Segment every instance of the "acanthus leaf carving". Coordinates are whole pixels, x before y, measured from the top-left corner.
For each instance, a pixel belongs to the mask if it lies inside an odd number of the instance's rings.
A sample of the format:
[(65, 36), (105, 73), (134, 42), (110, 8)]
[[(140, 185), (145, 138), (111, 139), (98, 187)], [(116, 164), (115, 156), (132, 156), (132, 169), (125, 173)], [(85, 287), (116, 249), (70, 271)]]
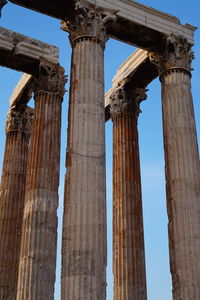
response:
[(149, 52), (148, 55), (152, 63), (155, 64), (159, 72), (161, 73), (167, 70), (174, 68), (181, 68), (186, 69), (190, 72), (192, 70), (191, 65), (194, 55), (193, 51), (191, 49), (192, 45), (188, 43), (188, 41), (184, 38), (180, 36), (170, 35), (165, 39), (163, 49), (158, 52), (154, 51), (155, 52)]
[(54, 93), (59, 95), (61, 99), (62, 98), (63, 98), (65, 91), (65, 85), (67, 81), (67, 77), (64, 73), (64, 68), (63, 68), (58, 64), (52, 64), (48, 63), (44, 60), (41, 60), (39, 67), (39, 72), (37, 78), (34, 79), (33, 88), (35, 95), (40, 92)]
[(107, 31), (107, 27), (110, 22), (113, 22), (117, 20), (115, 13), (98, 7), (86, 4), (85, 0), (81, 0), (75, 3), (75, 13), (71, 20), (61, 21), (62, 26), (61, 28), (65, 31), (69, 32), (69, 39), (72, 44), (77, 40), (84, 37), (87, 38), (92, 38), (102, 43), (103, 47), (108, 39)]
[(112, 118), (120, 114), (128, 113), (127, 112), (129, 109), (129, 102), (130, 102), (127, 97), (127, 95), (123, 87), (118, 87), (120, 88), (115, 89), (110, 96), (110, 113)]
[(147, 99), (147, 95), (146, 92), (149, 91), (145, 88), (135, 88), (126, 90), (125, 86), (120, 86), (113, 91), (110, 96), (110, 113), (113, 120), (118, 114), (130, 115), (134, 116), (137, 118), (140, 112), (141, 112), (140, 108), (140, 104), (142, 101)]
[(6, 123), (6, 135), (7, 133), (16, 131), (24, 133), (30, 136), (32, 124), (34, 113), (34, 109), (26, 105), (21, 105), (18, 107), (13, 107), (8, 111)]

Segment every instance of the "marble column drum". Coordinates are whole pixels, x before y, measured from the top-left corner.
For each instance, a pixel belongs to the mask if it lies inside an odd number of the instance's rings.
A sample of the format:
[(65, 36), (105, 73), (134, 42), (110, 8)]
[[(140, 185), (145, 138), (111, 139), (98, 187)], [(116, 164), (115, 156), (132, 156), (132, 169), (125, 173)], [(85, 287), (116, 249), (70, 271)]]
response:
[(125, 92), (123, 87), (115, 90), (111, 95), (111, 106), (110, 110), (113, 123), (113, 263), (114, 285), (114, 300), (147, 300), (145, 261), (144, 239), (143, 226), (142, 203), (141, 184), (138, 134), (137, 123), (139, 111), (139, 104), (138, 100), (143, 101), (146, 97), (144, 89), (136, 89), (132, 94)]
[(40, 65), (38, 78), (35, 79), (34, 89), (35, 109), (35, 117), (33, 121), (33, 125), (28, 163), (24, 211), (22, 229), (22, 237), (20, 255), (19, 271), (17, 295), (17, 300), (39, 300), (54, 299), (54, 289), (56, 261), (57, 225), (58, 190), (59, 180), (60, 144), (61, 114), (61, 105), (64, 93), (64, 87), (65, 81), (64, 70), (58, 65), (50, 66), (43, 61)]
[(200, 272), (200, 179), (199, 156), (193, 104), (191, 91), (190, 74), (190, 66), (193, 55), (187, 42), (179, 38), (179, 39), (168, 40), (166, 51), (163, 56), (157, 57), (158, 68), (162, 72), (160, 77), (162, 88), (162, 103), (163, 121), (166, 179), (167, 201), (169, 224), (168, 223), (169, 239), (170, 263), (173, 285), (173, 300), (187, 299), (200, 300), (200, 283), (199, 285)]
[(28, 147), (31, 128), (31, 124), (33, 116), (33, 109), (23, 105), (18, 107), (14, 107), (9, 110), (6, 123), (6, 141), (4, 158), (0, 190), (0, 299), (12, 300), (16, 298), (16, 294), (18, 273), (19, 256), (21, 236), (21, 226), (23, 213), (26, 175), (27, 161)]
[(66, 166), (67, 170), (65, 184), (62, 256), (62, 299), (85, 300), (102, 300), (106, 299), (106, 212), (105, 159), (105, 119), (104, 96), (104, 47), (106, 40), (105, 23), (109, 20), (108, 15), (104, 16), (99, 12), (83, 7), (77, 2), (76, 9), (76, 19), (71, 23), (63, 24), (63, 29), (70, 32), (70, 39), (72, 46), (72, 52), (70, 96), (67, 151), (66, 162)]

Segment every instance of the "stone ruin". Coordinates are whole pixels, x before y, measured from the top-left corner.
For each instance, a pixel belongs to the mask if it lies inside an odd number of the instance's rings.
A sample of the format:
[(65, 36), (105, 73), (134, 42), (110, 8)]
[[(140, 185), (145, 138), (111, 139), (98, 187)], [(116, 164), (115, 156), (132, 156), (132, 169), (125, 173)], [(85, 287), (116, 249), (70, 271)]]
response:
[[(112, 118), (113, 126), (113, 254), (114, 300), (147, 300), (141, 186), (137, 122), (140, 112), (140, 103), (147, 98), (146, 91), (149, 83), (159, 76), (161, 82), (167, 204), (169, 223), (169, 248), (174, 300), (200, 299), (200, 224), (199, 220), (200, 208), (200, 186), (199, 157), (191, 89), (191, 71), (193, 35), (196, 28), (188, 24), (182, 25), (177, 18), (130, 0), (63, 0), (39, 1), (12, 0), (12, 2), (62, 20), (62, 29), (68, 32), (73, 52), (71, 69), (68, 126), (62, 243), (62, 258), (61, 299), (72, 300), (106, 300), (106, 239), (105, 158), (105, 122)], [(0, 190), (0, 299), (38, 299), (45, 300), (54, 298), (54, 288), (56, 261), (57, 217), (62, 99), (65, 92), (66, 77), (63, 69), (59, 64), (59, 51), (55, 47), (0, 27), (0, 65), (26, 73), (13, 92), (6, 123), (6, 143)], [(117, 71), (112, 88), (104, 96), (104, 62), (103, 57), (105, 44), (109, 36), (138, 47)], [(31, 109), (27, 104), (34, 94), (35, 108)], [(0, 9), (7, 1), (1, 0)]]

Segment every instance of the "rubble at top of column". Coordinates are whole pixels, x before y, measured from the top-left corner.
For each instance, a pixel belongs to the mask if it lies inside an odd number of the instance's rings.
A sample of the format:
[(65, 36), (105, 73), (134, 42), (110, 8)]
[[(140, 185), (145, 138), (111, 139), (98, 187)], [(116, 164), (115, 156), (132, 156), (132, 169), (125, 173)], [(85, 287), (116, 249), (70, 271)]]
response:
[(87, 1), (79, 0), (75, 5), (75, 11), (74, 15), (66, 21), (62, 21), (62, 29), (70, 33), (69, 39), (72, 44), (81, 38), (91, 38), (96, 40), (100, 42), (104, 45), (108, 38), (106, 27), (109, 23), (116, 21), (116, 16), (114, 11), (110, 9), (111, 10), (106, 10), (101, 8), (97, 8), (96, 6), (87, 4)]
[(0, 65), (10, 68), (14, 69), (31, 74), (35, 72), (36, 67), (42, 58), (44, 58), (54, 63), (58, 63), (59, 53), (59, 48), (56, 47), (32, 38), (4, 28), (0, 27)]
[(64, 73), (65, 71), (63, 67), (62, 67), (58, 64), (49, 64), (49, 61), (42, 59), (39, 66), (39, 71), (38, 75), (34, 78), (33, 85), (33, 90), (35, 94), (42, 92), (52, 93), (57, 94), (59, 94), (61, 101), (63, 97), (66, 90), (65, 89), (65, 84), (67, 81), (67, 77)]
[(193, 51), (191, 49), (192, 45), (188, 43), (186, 39), (181, 36), (169, 35), (163, 41), (162, 47), (157, 51), (149, 52), (148, 55), (152, 63), (154, 63), (158, 69), (159, 73), (165, 72), (167, 70), (174, 68), (182, 68), (187, 70), (190, 71), (192, 70), (191, 65), (194, 55)]

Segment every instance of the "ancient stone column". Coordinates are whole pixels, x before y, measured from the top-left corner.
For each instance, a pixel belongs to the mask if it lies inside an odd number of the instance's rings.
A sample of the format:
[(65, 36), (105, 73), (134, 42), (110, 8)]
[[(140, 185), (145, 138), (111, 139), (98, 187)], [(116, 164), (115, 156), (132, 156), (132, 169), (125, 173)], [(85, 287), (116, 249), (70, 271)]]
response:
[(108, 22), (113, 20), (113, 16), (108, 13), (91, 7), (87, 7), (78, 2), (76, 6), (74, 19), (67, 23), (63, 24), (63, 29), (69, 31), (72, 48), (71, 77), (69, 116), (67, 152), (66, 163), (67, 173), (66, 174), (64, 204), (63, 236), (62, 253), (62, 299), (85, 300), (102, 300), (106, 299), (106, 214), (105, 163), (105, 119), (104, 96), (104, 47), (107, 39), (106, 30), (106, 26)]
[(64, 75), (64, 70), (58, 65), (51, 66), (41, 61), (39, 69), (39, 74), (34, 83), (35, 115), (33, 123), (29, 157), (28, 162), (27, 176), (24, 211), (22, 229), (22, 237), (20, 255), (17, 295), (17, 300), (25, 300), (29, 299), (34, 300), (49, 300), (54, 299), (54, 289), (56, 258), (57, 226), (57, 216), (58, 194), (59, 177), (60, 143), (61, 113), (61, 105), (64, 93), (64, 85), (66, 81)]
[(110, 110), (113, 123), (113, 263), (114, 285), (114, 300), (147, 300), (145, 262), (144, 238), (143, 227), (142, 204), (140, 167), (138, 136), (137, 123), (140, 110), (139, 105), (142, 100), (146, 99), (145, 89), (137, 88), (131, 91), (126, 91), (124, 87), (120, 87), (113, 92), (110, 97), (111, 101)]
[(200, 179), (199, 156), (193, 104), (192, 99), (190, 77), (191, 63), (193, 56), (190, 45), (183, 39), (178, 37), (170, 36), (167, 40), (162, 52), (158, 54), (151, 55), (152, 60), (157, 66), (160, 72), (160, 79), (162, 87), (162, 101), (163, 121), (165, 160), (166, 183), (168, 215), (169, 221), (168, 227), (169, 233), (170, 263), (173, 282), (173, 300), (182, 300), (191, 299), (196, 300), (200, 299), (200, 283), (199, 285), (200, 272)]
[(20, 105), (19, 107), (14, 107), (9, 110), (6, 123), (6, 142), (0, 190), (0, 299), (12, 300), (16, 298), (19, 257), (21, 234), (21, 227), (23, 211), (27, 161), (28, 146), (31, 128), (31, 124), (34, 110), (24, 105)]

